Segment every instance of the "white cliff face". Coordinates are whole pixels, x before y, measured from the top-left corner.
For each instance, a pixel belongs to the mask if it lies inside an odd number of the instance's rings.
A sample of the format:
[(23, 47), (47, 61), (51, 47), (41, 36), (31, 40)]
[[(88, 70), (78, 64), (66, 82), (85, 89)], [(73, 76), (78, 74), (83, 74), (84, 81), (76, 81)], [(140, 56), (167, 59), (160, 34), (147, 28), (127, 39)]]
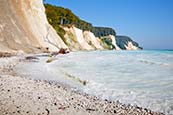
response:
[(88, 44), (92, 46), (93, 48), (101, 50), (104, 48), (101, 46), (101, 40), (99, 38), (95, 37), (95, 36), (92, 32), (88, 31), (84, 31), (83, 34), (84, 37)]
[(50, 26), (47, 20), (45, 13), (45, 9), (43, 5), (43, 1), (41, 0), (0, 0), (0, 9), (1, 7), (0, 14), (0, 43), (0, 51), (7, 51), (22, 50), (26, 52), (35, 52), (40, 49), (37, 48), (39, 47), (49, 47), (50, 51), (56, 51), (60, 48), (68, 48), (57, 34), (55, 30)]
[(126, 50), (138, 50), (139, 48), (135, 46), (134, 46), (132, 42), (128, 42), (127, 46), (126, 44), (125, 46)]
[(64, 35), (65, 39), (65, 42), (69, 48), (73, 51), (80, 50), (100, 50), (104, 49), (101, 45), (101, 40), (99, 38), (95, 37), (95, 36), (92, 32), (88, 31), (84, 31), (73, 26), (71, 27), (63, 27), (63, 28), (66, 32), (65, 37)]
[(65, 31), (66, 32), (64, 38), (65, 40), (64, 41), (69, 48), (70, 50), (75, 51), (80, 50), (84, 50), (81, 45), (78, 41), (75, 35), (74, 29), (71, 27), (63, 27), (63, 28)]
[(84, 37), (83, 32), (83, 31), (75, 27), (73, 27), (75, 37), (76, 37), (79, 44), (81, 45), (82, 49), (89, 50), (94, 50), (94, 48), (89, 45)]
[[(94, 33), (93, 33), (89, 31), (82, 31), (82, 30), (77, 28), (73, 26), (71, 27), (63, 27), (63, 29), (64, 29), (66, 33), (64, 37), (65, 37), (65, 42), (69, 48), (73, 51), (80, 50), (103, 50), (105, 49), (101, 40), (99, 39), (101, 38), (95, 37)], [(117, 46), (115, 36), (111, 35), (107, 36), (104, 36), (112, 40), (112, 44), (115, 46), (116, 50), (122, 50)]]
[(75, 27), (73, 27), (75, 35), (77, 39), (77, 40), (82, 47), (83, 49), (88, 50), (93, 50), (94, 48), (89, 45), (84, 37), (83, 32), (83, 31)]
[(121, 50), (119, 47), (118, 45), (117, 47), (116, 40), (115, 36), (111, 35), (109, 35), (109, 37), (112, 41), (112, 43), (115, 47), (116, 50)]
[(30, 28), (30, 30), (36, 37), (41, 45), (45, 47), (45, 46), (50, 47), (51, 50), (57, 50), (57, 46), (59, 48), (64, 47), (62, 48), (67, 48), (63, 41), (61, 39), (57, 34), (55, 30), (49, 24), (46, 17), (45, 13), (45, 9), (43, 5), (43, 0), (28, 0), (28, 3), (26, 3), (27, 0), (24, 1), (26, 2), (22, 2), (23, 6), (26, 5), (26, 7), (23, 7), (24, 15), (24, 16), (27, 20), (28, 24), (32, 24), (27, 28)]

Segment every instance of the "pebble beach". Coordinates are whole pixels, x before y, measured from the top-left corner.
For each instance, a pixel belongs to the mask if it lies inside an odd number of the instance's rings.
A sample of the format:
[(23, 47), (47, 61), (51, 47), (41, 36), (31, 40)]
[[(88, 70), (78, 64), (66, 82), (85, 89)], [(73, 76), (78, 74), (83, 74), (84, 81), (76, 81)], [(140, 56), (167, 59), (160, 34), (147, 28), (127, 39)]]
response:
[(19, 75), (15, 72), (14, 67), (21, 62), (19, 61), (19, 57), (9, 57), (7, 58), (0, 58), (0, 115), (164, 115), (163, 113), (155, 112), (146, 108), (135, 106), (122, 104), (118, 100), (112, 101), (106, 100), (108, 99), (102, 100), (97, 97), (92, 96), (82, 92), (72, 90), (69, 86), (56, 82), (58, 81), (38, 80)]

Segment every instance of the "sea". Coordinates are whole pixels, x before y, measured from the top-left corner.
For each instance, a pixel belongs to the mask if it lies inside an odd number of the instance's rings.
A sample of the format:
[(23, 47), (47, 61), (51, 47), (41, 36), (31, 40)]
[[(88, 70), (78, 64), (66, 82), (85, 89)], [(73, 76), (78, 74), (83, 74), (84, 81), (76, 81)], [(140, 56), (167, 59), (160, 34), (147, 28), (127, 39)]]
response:
[[(76, 85), (76, 88), (88, 94), (96, 96), (102, 99), (106, 99), (115, 101), (119, 100), (121, 103), (135, 105), (145, 108), (148, 108), (154, 111), (162, 112), (166, 114), (173, 114), (173, 50), (150, 50), (128, 51), (117, 51), (113, 50), (111, 51), (90, 51), (72, 52), (68, 54), (64, 55), (58, 55), (54, 61), (46, 66), (45, 70), (51, 71), (50, 74), (55, 74), (51, 78), (49, 74), (49, 80), (55, 80), (62, 77), (64, 78), (71, 79), (71, 81), (74, 81), (73, 84), (77, 83), (79, 81), (87, 81), (86, 85)], [(44, 77), (47, 73), (42, 73)], [(57, 75), (57, 77), (54, 76)]]

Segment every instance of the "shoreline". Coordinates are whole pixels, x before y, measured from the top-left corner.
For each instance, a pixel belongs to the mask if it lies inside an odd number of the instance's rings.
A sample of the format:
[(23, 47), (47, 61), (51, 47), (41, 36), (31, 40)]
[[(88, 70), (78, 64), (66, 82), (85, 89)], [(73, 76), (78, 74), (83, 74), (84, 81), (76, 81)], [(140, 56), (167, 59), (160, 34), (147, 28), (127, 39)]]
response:
[(13, 60), (11, 56), (10, 58), (0, 58), (0, 64), (4, 61), (6, 63), (2, 66), (0, 66), (0, 93), (1, 91), (0, 100), (0, 114), (3, 115), (16, 115), (20, 114), (24, 115), (28, 114), (29, 115), (37, 115), (41, 114), (46, 115), (55, 115), (59, 114), (64, 115), (100, 115), (122, 114), (122, 115), (126, 114), (135, 115), (133, 114), (142, 115), (142, 114), (149, 115), (164, 115), (163, 113), (155, 112), (152, 111), (148, 109), (136, 106), (127, 105), (123, 104), (118, 101), (116, 101), (102, 100), (94, 96), (91, 96), (85, 93), (77, 91), (73, 91), (70, 87), (59, 83), (45, 80), (36, 80), (22, 76), (18, 76), (13, 69), (15, 65), (16, 64), (20, 63), (17, 56)]

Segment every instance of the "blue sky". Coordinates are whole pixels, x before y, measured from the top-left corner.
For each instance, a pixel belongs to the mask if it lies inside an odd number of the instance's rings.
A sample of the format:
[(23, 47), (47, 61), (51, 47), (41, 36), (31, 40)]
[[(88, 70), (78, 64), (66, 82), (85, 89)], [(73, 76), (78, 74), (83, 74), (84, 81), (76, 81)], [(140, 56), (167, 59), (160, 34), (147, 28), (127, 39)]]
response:
[(173, 49), (173, 0), (45, 0), (49, 3), (55, 5), (64, 7), (69, 9), (82, 19), (87, 21), (91, 23), (95, 26), (103, 26), (112, 27), (116, 31), (118, 35), (126, 35), (130, 37), (134, 40), (138, 42), (145, 49)]

